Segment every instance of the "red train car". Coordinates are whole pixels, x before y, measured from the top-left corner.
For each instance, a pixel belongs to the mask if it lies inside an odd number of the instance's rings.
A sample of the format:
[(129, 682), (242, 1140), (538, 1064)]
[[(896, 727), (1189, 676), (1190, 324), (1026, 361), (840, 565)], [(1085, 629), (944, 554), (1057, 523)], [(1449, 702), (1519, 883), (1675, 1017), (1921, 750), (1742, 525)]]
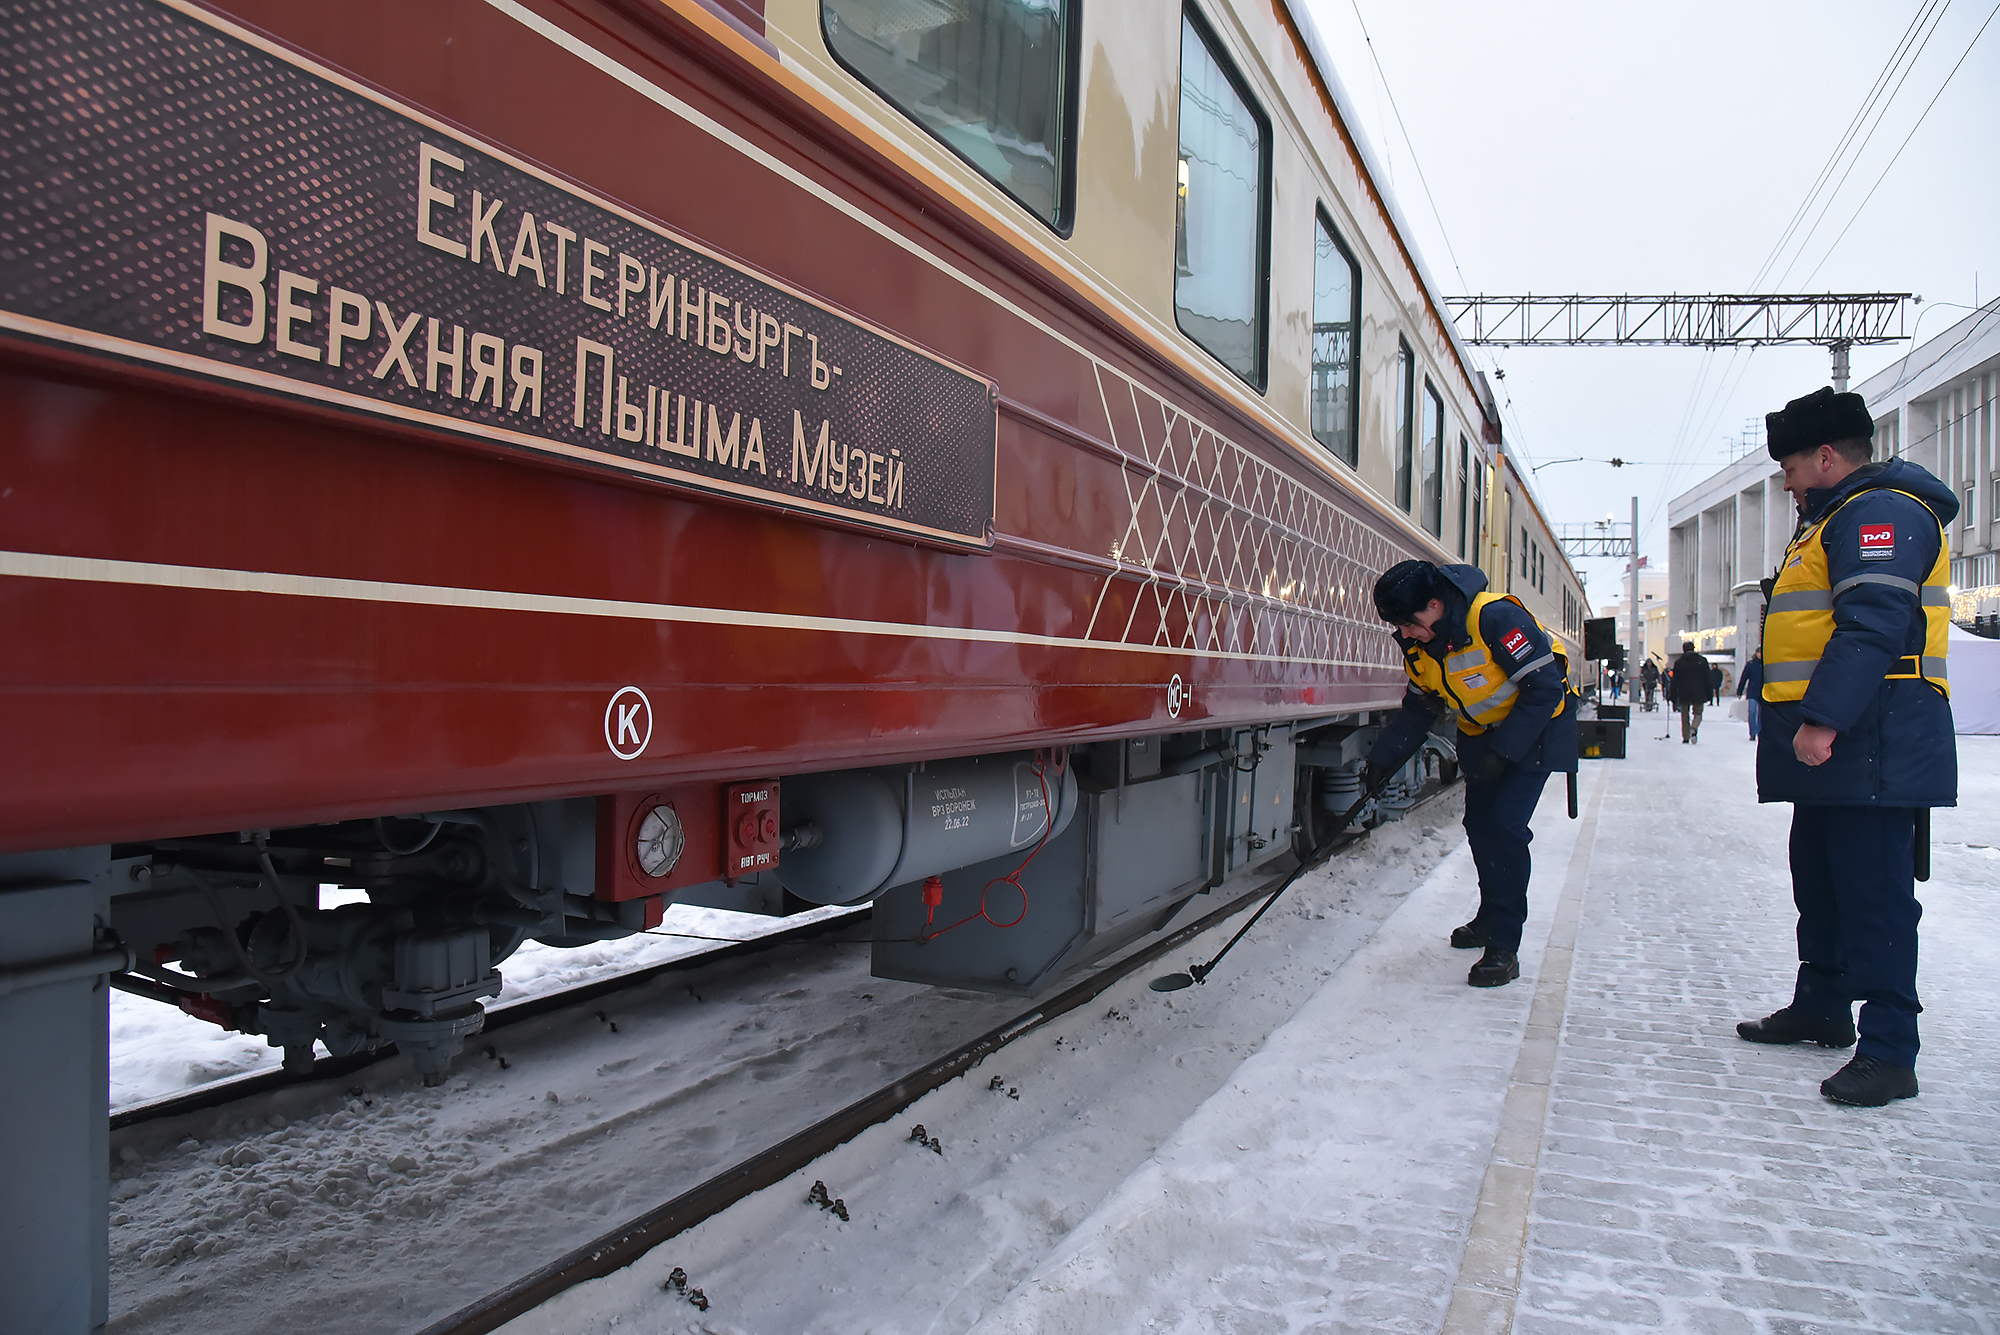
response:
[[(392, 1042), (441, 1073), (523, 939), (575, 944), (644, 929), (672, 898), (741, 906), (876, 901), (878, 972), (1019, 992), (1170, 920), (1188, 898), (1284, 855), (1349, 794), (1370, 717), (1400, 695), (1399, 660), (1368, 605), (1373, 576), (1405, 555), (1480, 560), (1497, 421), (1341, 111), (1341, 92), (1309, 26), (1282, 0), (1160, 6), (1135, 0), (467, 0), (303, 6), (268, 0), (20, 0), (0, 6), (8, 52), (0, 244), (0, 877), (0, 957), (11, 986), (0, 1043), (67, 1074), (5, 1115), (10, 1144), (78, 1144), (22, 1166), (24, 1198), (72, 1187), (102, 1133), (102, 978), (269, 1039), (295, 1061)], [(90, 1210), (5, 1244), (5, 1291), (104, 1304), (70, 1283)], [(321, 911), (322, 882), (367, 889), (370, 903)], [(1036, 848), (1031, 876), (991, 893)]]

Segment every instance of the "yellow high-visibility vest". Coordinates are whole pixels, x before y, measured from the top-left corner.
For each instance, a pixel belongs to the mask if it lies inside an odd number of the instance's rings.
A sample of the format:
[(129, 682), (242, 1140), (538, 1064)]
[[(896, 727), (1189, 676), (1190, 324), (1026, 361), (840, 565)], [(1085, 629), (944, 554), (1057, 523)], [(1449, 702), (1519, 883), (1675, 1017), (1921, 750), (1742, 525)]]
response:
[(1923, 506), (1922, 499), (1894, 488), (1873, 488), (1852, 494), (1818, 520), (1800, 531), (1789, 545), (1764, 613), (1765, 675), (1762, 696), (1767, 701), (1797, 701), (1805, 695), (1813, 673), (1835, 629), (1834, 598), (1844, 590), (1863, 583), (1887, 584), (1917, 595), (1926, 623), (1925, 645), (1920, 655), (1906, 655), (1896, 661), (1884, 679), (1924, 679), (1949, 697), (1946, 661), (1950, 615), (1948, 542), (1941, 522), (1937, 560), (1922, 585), (1886, 572), (1866, 572), (1848, 578), (1836, 587), (1831, 582), (1823, 539), (1825, 526), (1846, 504), (1869, 491), (1895, 490)]
[[(1447, 654), (1442, 664), (1420, 645), (1406, 646), (1406, 673), (1414, 684), (1450, 702), (1457, 712), (1459, 731), (1475, 735), (1499, 724), (1512, 711), (1518, 692), (1516, 681), (1553, 660), (1561, 663), (1566, 684), (1569, 664), (1560, 640), (1536, 619), (1549, 641), (1550, 652), (1508, 674), (1495, 660), (1479, 632), (1480, 613), (1491, 603), (1505, 599), (1527, 610), (1516, 596), (1479, 593), (1472, 598), (1465, 623), (1469, 642), (1463, 649)], [(1559, 716), (1568, 698), (1567, 686), (1550, 717)]]

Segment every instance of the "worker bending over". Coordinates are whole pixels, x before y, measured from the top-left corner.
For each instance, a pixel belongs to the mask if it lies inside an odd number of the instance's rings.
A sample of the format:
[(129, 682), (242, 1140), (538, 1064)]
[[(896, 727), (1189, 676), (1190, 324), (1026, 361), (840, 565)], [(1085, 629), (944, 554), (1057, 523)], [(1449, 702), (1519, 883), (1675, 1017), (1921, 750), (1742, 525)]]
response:
[(1528, 911), (1530, 821), (1551, 772), (1575, 773), (1578, 758), (1577, 697), (1569, 685), (1567, 656), (1561, 645), (1516, 598), (1486, 593), (1487, 579), (1476, 567), (1411, 560), (1385, 571), (1373, 588), (1377, 613), (1394, 628), (1409, 680), (1402, 706), (1375, 741), (1364, 774), (1365, 789), (1415, 756), (1435, 721), (1448, 709), (1458, 714), (1458, 759), (1466, 784), (1464, 823), (1478, 875), (1481, 902), (1475, 918), (1451, 932), (1451, 946), (1485, 950), (1467, 976), (1470, 986), (1499, 987), (1519, 977), (1519, 941)]

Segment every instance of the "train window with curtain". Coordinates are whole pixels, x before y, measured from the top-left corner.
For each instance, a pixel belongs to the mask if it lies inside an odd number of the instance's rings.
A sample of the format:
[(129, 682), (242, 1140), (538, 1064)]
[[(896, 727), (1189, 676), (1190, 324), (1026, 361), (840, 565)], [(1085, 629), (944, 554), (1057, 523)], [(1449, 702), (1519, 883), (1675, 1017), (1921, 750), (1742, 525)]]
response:
[(1183, 13), (1176, 232), (1175, 312), (1179, 328), (1260, 392), (1265, 386), (1270, 138), (1268, 123), (1206, 27), (1191, 9)]
[(1472, 443), (1461, 435), (1458, 439), (1458, 556), (1466, 555), (1466, 540), (1471, 537), (1466, 530), (1466, 518), (1472, 514)]
[(822, 24), (827, 47), (844, 66), (1059, 233), (1067, 236), (1073, 220), (1076, 39), (1075, 0), (822, 0)]
[(1398, 413), (1395, 446), (1395, 481), (1396, 503), (1407, 512), (1413, 508), (1412, 485), (1415, 430), (1415, 356), (1407, 343), (1400, 339), (1397, 369), (1396, 402)]
[(1482, 460), (1475, 458), (1473, 469), (1474, 484), (1471, 502), (1470, 535), (1470, 561), (1485, 570), (1483, 546), (1484, 531), (1483, 526), (1488, 494), (1488, 478), (1486, 466)]
[(1315, 217), (1314, 293), (1312, 315), (1312, 358), (1309, 403), (1310, 428), (1315, 438), (1334, 455), (1351, 466), (1358, 464), (1358, 375), (1361, 296), (1359, 268), (1321, 210)]
[(1421, 468), (1422, 525), (1434, 536), (1442, 536), (1443, 490), (1444, 411), (1441, 397), (1427, 378), (1424, 385), (1422, 435)]

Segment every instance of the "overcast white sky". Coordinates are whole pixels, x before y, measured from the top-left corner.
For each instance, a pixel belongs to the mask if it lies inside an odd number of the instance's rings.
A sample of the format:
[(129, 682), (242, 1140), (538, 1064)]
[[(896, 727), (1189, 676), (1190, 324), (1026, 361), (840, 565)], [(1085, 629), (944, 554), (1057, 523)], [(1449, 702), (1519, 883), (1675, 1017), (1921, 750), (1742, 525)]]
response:
[[(1477, 4), (1451, 0), (1306, 0), (1427, 265), (1445, 293), (1914, 292), (1925, 298), (1913, 321), (1919, 343), (2000, 294), (2000, 27), (1994, 0), (1696, 0), (1664, 7), (1561, 0)], [(1628, 516), (1631, 495), (1640, 497), (1641, 551), (1664, 564), (1667, 501), (1719, 468), (1746, 422), (1830, 381), (1829, 355), (1808, 346), (1735, 353), (1688, 349), (1473, 348), (1474, 359), (1498, 380), (1509, 449), (1534, 466), (1536, 488), (1555, 523)], [(1922, 15), (1928, 38), (1872, 135), (1835, 170), (1849, 173), (1807, 244), (1791, 241), (1762, 281), (1757, 277), (1910, 25)], [(1593, 602), (1616, 599), (1623, 561), (1585, 562)], [(1904, 354), (1904, 344), (1853, 350), (1854, 383)], [(1616, 471), (1603, 462), (1554, 463), (1576, 457), (1645, 461)], [(1889, 166), (1928, 105), (1928, 117)]]

